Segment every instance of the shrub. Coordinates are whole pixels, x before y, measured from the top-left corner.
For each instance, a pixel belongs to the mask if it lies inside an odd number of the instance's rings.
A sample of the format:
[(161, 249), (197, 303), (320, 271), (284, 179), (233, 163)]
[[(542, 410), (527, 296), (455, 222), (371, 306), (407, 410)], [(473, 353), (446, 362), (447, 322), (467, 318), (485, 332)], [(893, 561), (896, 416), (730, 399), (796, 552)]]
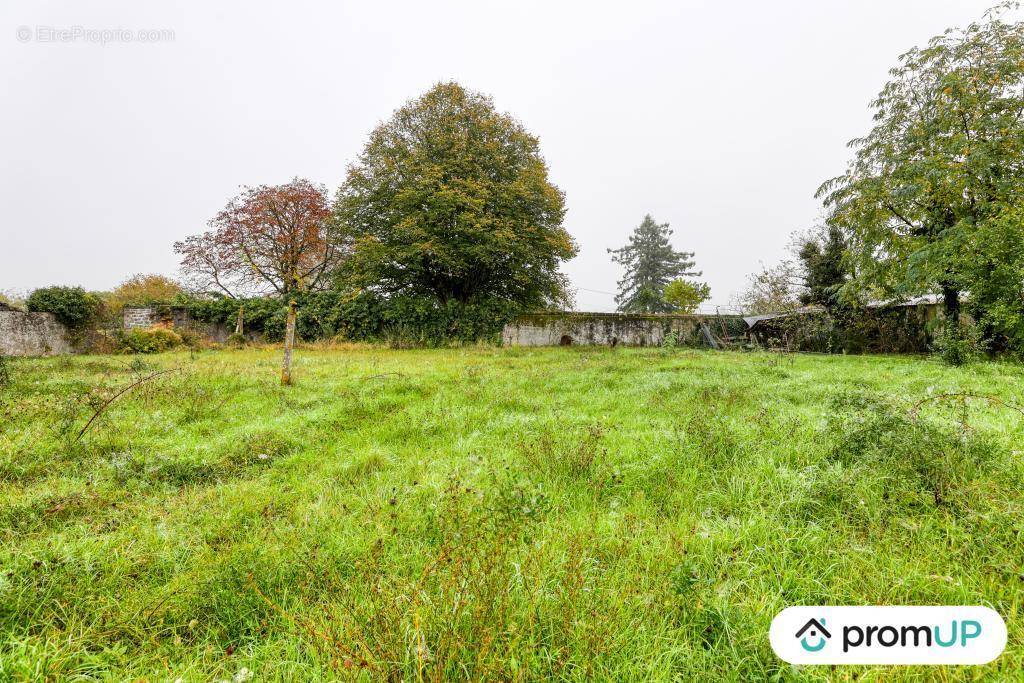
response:
[(119, 337), (121, 331), (117, 330), (100, 329), (94, 334), (90, 335), (88, 347), (90, 353), (104, 355), (117, 353), (121, 351), (122, 347)]
[(191, 329), (180, 329), (175, 332), (181, 339), (182, 344), (191, 349), (199, 349), (205, 347), (205, 341), (203, 335), (196, 331)]
[(823, 476), (815, 485), (816, 513), (836, 512), (861, 521), (879, 521), (940, 506), (951, 506), (955, 510), (968, 510), (981, 494), (972, 484), (1002, 452), (1003, 447), (982, 434), (970, 431), (936, 409), (934, 418), (928, 419), (880, 394), (853, 392), (833, 395), (827, 422), (827, 433), (833, 445), (824, 464)]
[(137, 328), (128, 330), (121, 330), (116, 333), (116, 337), (119, 351), (127, 353), (158, 353), (169, 350), (184, 343), (182, 337), (170, 329), (156, 327), (148, 329)]
[(67, 287), (56, 286), (34, 290), (25, 303), (30, 312), (47, 312), (55, 315), (58, 320), (73, 330), (84, 330), (97, 319), (102, 309), (102, 303), (98, 296), (87, 292), (82, 287)]
[(932, 348), (936, 355), (945, 363), (952, 366), (960, 366), (976, 361), (982, 356), (984, 349), (980, 332), (976, 327), (972, 326), (945, 325), (943, 329), (936, 335)]
[(244, 347), (247, 343), (247, 339), (245, 335), (240, 333), (235, 332), (230, 335), (226, 340), (226, 344), (232, 347), (239, 348)]

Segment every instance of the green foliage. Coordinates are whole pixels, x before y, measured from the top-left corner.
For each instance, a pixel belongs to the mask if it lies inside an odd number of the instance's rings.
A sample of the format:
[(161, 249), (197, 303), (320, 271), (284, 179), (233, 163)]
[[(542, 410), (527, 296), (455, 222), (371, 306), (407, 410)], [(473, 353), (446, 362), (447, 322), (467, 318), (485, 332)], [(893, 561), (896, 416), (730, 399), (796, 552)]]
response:
[(805, 238), (799, 246), (797, 253), (802, 265), (804, 280), (804, 290), (800, 296), (800, 302), (806, 305), (816, 304), (831, 309), (838, 305), (840, 291), (847, 278), (847, 269), (844, 262), (844, 256), (846, 248), (845, 239), (839, 227), (833, 224), (821, 229), (820, 234), (812, 234)]
[[(297, 303), (296, 331), (299, 338), (306, 341), (333, 339), (363, 342), (386, 342), (403, 346), (436, 346), (453, 342), (496, 341), (504, 324), (514, 316), (518, 306), (499, 299), (464, 302), (450, 300), (444, 303), (432, 298), (401, 296), (386, 298), (366, 290), (354, 294), (332, 290), (298, 294), (293, 297)], [(267, 341), (279, 341), (284, 335), (287, 307), (282, 300), (274, 298), (237, 299), (181, 298), (177, 302), (188, 307), (193, 318), (201, 322), (234, 325), (239, 307), (244, 307), (245, 330), (262, 334)]]
[(966, 254), (979, 255), (963, 261), (963, 275), (970, 288), (968, 307), (994, 352), (1013, 350), (1019, 355), (1024, 354), (1024, 213), (1017, 207), (1013, 207), (980, 225), (957, 247)]
[[(822, 505), (849, 507), (858, 523), (882, 523), (940, 509), (967, 512), (977, 504), (973, 485), (995, 458), (1005, 457), (1001, 446), (986, 435), (966, 430), (948, 420), (926, 418), (898, 404), (889, 396), (868, 392), (843, 392), (830, 399), (829, 433), (833, 446), (828, 459), (842, 469), (842, 478), (828, 483), (829, 489), (822, 497)], [(948, 415), (951, 410), (939, 408), (935, 413)]]
[(961, 366), (978, 360), (983, 356), (985, 345), (981, 337), (980, 330), (974, 326), (970, 326), (946, 324), (936, 336), (933, 345), (933, 351), (945, 363), (952, 366)]
[(12, 377), (11, 364), (7, 356), (0, 353), (0, 390), (6, 389), (10, 385)]
[(244, 334), (235, 332), (228, 336), (225, 343), (229, 346), (237, 348), (243, 347), (249, 342)]
[(922, 353), (930, 349), (930, 322), (925, 308), (914, 306), (895, 306), (864, 308), (848, 306), (837, 306), (830, 311), (806, 312), (761, 321), (752, 332), (755, 344), (767, 348), (826, 353)]
[(694, 252), (676, 252), (670, 242), (671, 230), (668, 223), (659, 224), (648, 214), (630, 236), (628, 244), (618, 249), (608, 249), (614, 263), (621, 264), (625, 270), (623, 277), (618, 283), (618, 293), (615, 299), (619, 311), (637, 313), (666, 313), (674, 310), (674, 305), (666, 301), (663, 295), (666, 285), (675, 278), (695, 276), (700, 276), (701, 272), (689, 270), (695, 265)]
[(99, 297), (79, 287), (54, 286), (35, 290), (31, 293), (26, 302), (27, 309), (32, 312), (45, 312), (52, 313), (61, 322), (73, 330), (79, 331), (85, 329), (96, 321), (102, 310), (102, 303)]
[[(875, 101), (875, 126), (865, 137), (852, 141), (857, 153), (845, 174), (823, 184), (819, 191), (830, 209), (829, 222), (847, 232), (849, 253), (856, 275), (846, 286), (852, 294), (878, 298), (942, 291), (950, 318), (957, 318), (961, 292), (985, 289), (1005, 305), (1012, 305), (1005, 287), (987, 285), (991, 276), (1000, 277), (1001, 245), (977, 237), (1007, 210), (1024, 202), (1024, 119), (1019, 115), (1024, 105), (1024, 24), (1003, 22), (999, 16), (1010, 6), (1005, 4), (987, 13), (985, 21), (933, 38), (926, 47), (908, 51)], [(987, 299), (981, 304), (990, 308), (997, 302)], [(973, 244), (987, 251), (962, 248)]]
[(672, 280), (665, 288), (663, 296), (664, 301), (671, 305), (675, 311), (688, 314), (696, 311), (701, 304), (709, 299), (711, 294), (709, 285), (702, 282), (696, 282), (680, 279)]
[(341, 290), (366, 289), (386, 298), (436, 300), (440, 317), (453, 305), (476, 307), (512, 307), (518, 310), (538, 310), (567, 303), (566, 278), (558, 272), (559, 264), (577, 254), (576, 244), (562, 226), (565, 209), (563, 193), (549, 181), (537, 139), (512, 118), (496, 111), (490, 98), (451, 82), (440, 84), (395, 112), (391, 119), (374, 130), (357, 163), (351, 167), (336, 200), (336, 220), (343, 240), (351, 246), (351, 254), (339, 272)]
[(126, 353), (160, 353), (174, 348), (183, 344), (183, 340), (181, 336), (172, 330), (159, 327), (155, 328), (135, 328), (128, 330), (116, 330), (115, 337), (118, 347), (118, 351)]
[(149, 306), (155, 304), (166, 304), (172, 301), (183, 292), (181, 285), (173, 279), (157, 274), (136, 274), (124, 281), (106, 297), (105, 304), (111, 315), (119, 315), (125, 306)]
[(207, 341), (205, 337), (201, 332), (194, 329), (185, 328), (183, 329), (175, 329), (174, 331), (180, 338), (183, 345), (188, 348), (193, 350), (197, 350), (207, 346)]

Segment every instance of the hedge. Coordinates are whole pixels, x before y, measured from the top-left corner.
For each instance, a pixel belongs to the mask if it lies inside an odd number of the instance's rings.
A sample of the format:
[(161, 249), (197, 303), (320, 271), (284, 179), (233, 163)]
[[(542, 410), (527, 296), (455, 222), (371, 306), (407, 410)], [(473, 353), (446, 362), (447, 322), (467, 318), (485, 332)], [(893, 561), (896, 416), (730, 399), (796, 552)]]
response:
[[(339, 338), (355, 341), (431, 346), (455, 342), (496, 341), (504, 324), (514, 316), (517, 307), (507, 302), (491, 301), (462, 303), (453, 301), (445, 303), (432, 299), (405, 297), (384, 298), (368, 292), (353, 294), (336, 291), (328, 291), (297, 295), (297, 336), (306, 341)], [(173, 303), (187, 307), (192, 318), (201, 322), (233, 326), (242, 306), (245, 331), (261, 333), (268, 341), (278, 341), (283, 338), (288, 303), (280, 298), (216, 299), (181, 296)]]

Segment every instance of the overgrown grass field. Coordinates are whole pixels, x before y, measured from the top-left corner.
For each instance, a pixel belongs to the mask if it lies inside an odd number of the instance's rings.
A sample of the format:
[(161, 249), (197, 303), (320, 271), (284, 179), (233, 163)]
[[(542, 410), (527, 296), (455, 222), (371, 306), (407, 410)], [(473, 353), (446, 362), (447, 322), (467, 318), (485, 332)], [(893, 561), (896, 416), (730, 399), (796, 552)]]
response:
[[(954, 370), (924, 358), (795, 356), (620, 348), (395, 350), (355, 348), (299, 350), (293, 388), (277, 385), (278, 350), (180, 352), (144, 358), (91, 356), (9, 361), (0, 396), (0, 679), (367, 680), (891, 680), (1020, 679), (1024, 660), (1024, 464), (1023, 368), (989, 363)], [(979, 604), (994, 607), (1009, 624), (1008, 650), (985, 668), (792, 668), (773, 656), (767, 629), (777, 611), (796, 604)], [(104, 402), (135, 381), (173, 368), (134, 387), (103, 408)]]

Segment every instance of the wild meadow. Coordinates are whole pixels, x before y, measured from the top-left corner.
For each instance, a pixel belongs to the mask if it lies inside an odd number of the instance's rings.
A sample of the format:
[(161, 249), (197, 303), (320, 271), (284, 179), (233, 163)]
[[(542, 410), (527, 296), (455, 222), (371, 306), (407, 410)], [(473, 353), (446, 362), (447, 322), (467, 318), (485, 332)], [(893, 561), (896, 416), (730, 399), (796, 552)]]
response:
[[(745, 680), (1014, 680), (1024, 665), (1024, 445), (1024, 367), (991, 362), (954, 369), (921, 357), (801, 356), (674, 349), (477, 347), (433, 350), (300, 348), (289, 388), (277, 384), (277, 349), (165, 353), (149, 357), (91, 356), (8, 360), (0, 379), (0, 679), (5, 680)], [(976, 604), (994, 607), (1009, 625), (1009, 643), (1002, 657), (982, 668), (792, 667), (774, 657), (767, 627), (781, 608), (801, 604)]]

